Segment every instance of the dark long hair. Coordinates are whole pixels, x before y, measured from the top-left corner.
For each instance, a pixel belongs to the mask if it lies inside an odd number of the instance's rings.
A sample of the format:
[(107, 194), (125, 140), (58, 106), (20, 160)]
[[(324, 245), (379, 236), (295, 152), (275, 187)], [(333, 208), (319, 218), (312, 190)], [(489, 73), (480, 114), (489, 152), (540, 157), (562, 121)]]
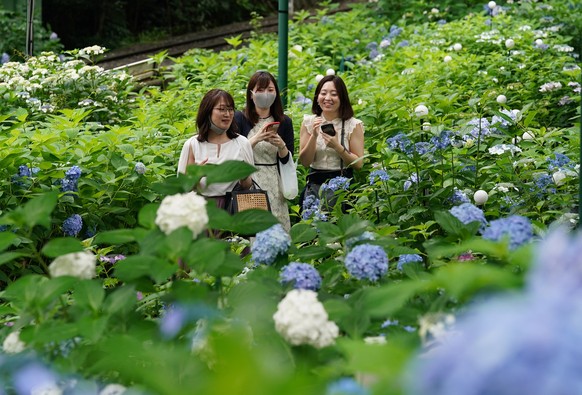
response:
[[(210, 129), (210, 123), (212, 112), (217, 103), (223, 98), (228, 106), (234, 109), (234, 100), (231, 94), (221, 89), (212, 89), (205, 94), (200, 103), (197, 115), (196, 122), (198, 131), (198, 135), (197, 139), (200, 141), (208, 141), (208, 137)], [(233, 121), (226, 133), (229, 138), (232, 139), (236, 138), (238, 134), (238, 128), (233, 118)]]
[(256, 88), (261, 89), (265, 89), (269, 86), (270, 82), (273, 82), (276, 92), (276, 96), (275, 100), (271, 106), (270, 111), (275, 121), (282, 122), (284, 117), (284, 113), (279, 89), (276, 81), (274, 77), (271, 73), (264, 71), (256, 71), (251, 77), (247, 85), (246, 98), (246, 106), (243, 113), (253, 126), (258, 123), (259, 118), (254, 101), (253, 102), (251, 90)]
[(324, 84), (329, 81), (333, 82), (339, 97), (340, 105), (338, 110), (340, 118), (345, 121), (354, 116), (354, 112), (350, 101), (347, 88), (343, 80), (338, 75), (328, 75), (320, 80), (316, 88), (312, 105), (312, 113), (321, 116), (322, 110), (317, 100), (321, 90)]

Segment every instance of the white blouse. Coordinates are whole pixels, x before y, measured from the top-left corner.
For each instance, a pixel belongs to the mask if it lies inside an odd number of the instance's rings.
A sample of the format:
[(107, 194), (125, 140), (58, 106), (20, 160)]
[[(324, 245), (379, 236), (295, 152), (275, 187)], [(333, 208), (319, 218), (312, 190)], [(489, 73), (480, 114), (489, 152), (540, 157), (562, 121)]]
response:
[[(314, 169), (323, 170), (341, 170), (341, 158), (337, 152), (332, 148), (326, 146), (325, 141), (321, 135), (319, 135), (316, 142), (316, 150), (314, 159), (310, 167)], [(357, 125), (362, 125), (362, 132), (363, 130), (363, 124), (361, 120), (352, 117), (344, 122), (344, 140), (343, 145), (350, 151), (350, 140), (354, 130)], [(313, 123), (317, 115), (313, 114), (304, 115), (302, 126), (304, 126), (309, 134), (313, 134)], [(331, 121), (336, 131), (336, 135), (335, 138), (339, 141), (341, 137), (342, 123), (341, 118), (337, 118)], [(346, 167), (345, 163), (342, 167)]]
[[(188, 156), (190, 149), (193, 154), (196, 165), (207, 159), (207, 164), (219, 164), (229, 160), (240, 160), (254, 166), (252, 146), (246, 137), (240, 135), (226, 143), (220, 144), (198, 141), (197, 134), (187, 140), (184, 144), (181, 153), (178, 165), (178, 173), (186, 173), (186, 169), (188, 162)], [(238, 180), (233, 181), (229, 183), (216, 183), (206, 186), (206, 176), (200, 180), (201, 194), (208, 197), (222, 196), (233, 189)]]

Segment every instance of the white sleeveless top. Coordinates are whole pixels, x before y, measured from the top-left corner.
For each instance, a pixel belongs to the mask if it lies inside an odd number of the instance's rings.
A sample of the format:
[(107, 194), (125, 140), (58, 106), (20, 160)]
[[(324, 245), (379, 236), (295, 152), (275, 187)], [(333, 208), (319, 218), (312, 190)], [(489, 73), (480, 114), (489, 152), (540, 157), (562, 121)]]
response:
[[(321, 170), (341, 170), (341, 159), (338, 153), (332, 148), (327, 147), (323, 138), (319, 135), (316, 142), (316, 151), (314, 159), (310, 166), (311, 168)], [(363, 129), (363, 124), (361, 120), (352, 117), (344, 122), (344, 140), (343, 145), (350, 151), (350, 141), (352, 133), (357, 125), (362, 125), (362, 131)], [(313, 120), (318, 116), (314, 114), (305, 115), (302, 124), (306, 129), (309, 134), (313, 134)], [(336, 131), (336, 137), (338, 140), (341, 138), (342, 122), (341, 118), (337, 118), (331, 121)]]
[[(197, 165), (208, 158), (207, 164), (219, 164), (229, 160), (240, 160), (254, 166), (252, 146), (246, 137), (240, 135), (233, 139), (223, 144), (218, 144), (198, 141), (197, 134), (187, 140), (184, 144), (181, 153), (178, 165), (178, 173), (185, 173), (187, 165), (189, 151), (191, 150), (195, 159)], [(201, 194), (208, 197), (221, 196), (232, 190), (238, 181), (238, 179), (229, 183), (217, 183), (206, 186), (206, 176), (200, 180)]]

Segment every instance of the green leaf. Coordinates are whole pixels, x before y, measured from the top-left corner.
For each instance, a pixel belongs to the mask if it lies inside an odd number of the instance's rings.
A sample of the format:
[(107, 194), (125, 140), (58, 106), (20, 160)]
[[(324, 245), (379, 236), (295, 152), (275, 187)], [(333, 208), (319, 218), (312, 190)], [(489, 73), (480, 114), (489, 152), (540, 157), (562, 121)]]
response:
[(17, 237), (14, 233), (7, 231), (3, 231), (5, 232), (0, 232), (0, 251), (4, 251), (5, 250), (12, 245), (15, 240), (18, 239), (18, 235)]
[(42, 345), (58, 343), (72, 339), (78, 335), (78, 329), (76, 323), (69, 323), (51, 320), (24, 328), (21, 334), (21, 338), (25, 343), (33, 345)]
[(247, 177), (256, 171), (255, 167), (243, 161), (229, 160), (217, 165), (208, 164), (204, 166), (207, 179), (206, 180), (207, 184), (230, 182), (243, 179)]
[(314, 240), (317, 236), (317, 232), (315, 228), (308, 224), (302, 223), (297, 223), (292, 226), (290, 230), (290, 235), (294, 243), (301, 243), (308, 242)]
[(115, 264), (115, 274), (121, 281), (130, 282), (141, 277), (149, 277), (153, 279), (158, 283), (164, 282), (175, 273), (178, 268), (177, 265), (172, 265), (161, 259), (153, 256), (135, 255), (119, 261)]
[(17, 225), (24, 226), (31, 228), (36, 225), (40, 225), (46, 228), (50, 228), (51, 220), (50, 216), (56, 205), (58, 200), (58, 194), (55, 192), (48, 192), (35, 197), (30, 200), (23, 206), (16, 209), (8, 214), (14, 221)]
[(76, 323), (80, 336), (89, 340), (90, 342), (95, 343), (99, 340), (105, 331), (107, 327), (108, 317), (100, 317), (96, 318), (91, 316), (86, 316), (75, 322)]
[(29, 253), (12, 251), (13, 252), (8, 252), (0, 254), (0, 265), (2, 265), (6, 263), (12, 262), (12, 261), (22, 257), (28, 257), (32, 256)]
[(138, 223), (143, 227), (150, 230), (156, 227), (155, 223), (155, 219), (157, 214), (157, 211), (160, 205), (158, 204), (147, 204), (139, 211), (138, 218)]
[(477, 221), (472, 222), (468, 224), (464, 224), (453, 215), (446, 211), (436, 211), (434, 214), (436, 222), (445, 230), (448, 234), (456, 236), (462, 239), (466, 239), (477, 233), (477, 231), (481, 225), (481, 223)]
[(146, 232), (145, 230), (136, 228), (137, 229), (121, 229), (109, 231), (102, 232), (96, 235), (94, 241), (97, 244), (121, 244), (138, 241), (145, 236)]
[(423, 283), (419, 281), (409, 281), (400, 283), (390, 284), (374, 288), (368, 288), (363, 291), (363, 301), (362, 306), (371, 316), (378, 317), (388, 317), (403, 307), (403, 306), (413, 295), (424, 287)]
[(265, 230), (278, 223), (278, 221), (271, 212), (258, 209), (250, 209), (237, 213), (232, 216), (228, 228), (224, 229), (244, 236), (250, 235), (251, 236), (261, 231)]
[(313, 246), (304, 246), (300, 248), (292, 248), (291, 253), (297, 260), (301, 261), (303, 260), (308, 261), (312, 259), (318, 259), (327, 257), (333, 254), (334, 250), (323, 246), (315, 245)]
[(83, 309), (88, 309), (94, 312), (98, 312), (101, 306), (105, 296), (105, 291), (100, 281), (92, 280), (82, 280), (77, 283), (74, 288), (74, 299), (77, 306)]
[(44, 255), (49, 257), (54, 258), (70, 253), (82, 251), (85, 249), (82, 244), (78, 239), (70, 237), (64, 237), (62, 238), (56, 238), (51, 240), (43, 247), (41, 251)]
[(190, 268), (199, 273), (208, 273), (212, 274), (223, 262), (225, 258), (227, 248), (229, 248), (228, 244), (221, 240), (203, 238), (196, 241), (191, 245), (187, 255), (184, 258), (184, 263)]
[(104, 311), (109, 314), (113, 315), (120, 314), (126, 314), (134, 309), (137, 302), (136, 291), (134, 287), (125, 285), (119, 288), (118, 288), (110, 294), (108, 296), (105, 301), (104, 306)]

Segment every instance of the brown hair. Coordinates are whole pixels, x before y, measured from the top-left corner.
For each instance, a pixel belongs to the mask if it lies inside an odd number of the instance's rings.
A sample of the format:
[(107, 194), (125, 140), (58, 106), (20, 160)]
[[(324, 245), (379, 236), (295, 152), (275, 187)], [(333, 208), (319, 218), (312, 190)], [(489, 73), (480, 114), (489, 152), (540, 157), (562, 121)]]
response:
[[(210, 129), (210, 123), (212, 112), (217, 103), (218, 103), (222, 97), (226, 102), (228, 106), (234, 108), (234, 99), (229, 93), (221, 89), (212, 89), (205, 94), (200, 103), (197, 115), (196, 122), (198, 130), (198, 135), (197, 139), (200, 141), (208, 141), (208, 137)], [(226, 133), (230, 140), (236, 138), (238, 134), (238, 128), (234, 119)]]
[(340, 118), (345, 121), (354, 116), (354, 112), (350, 101), (347, 88), (343, 80), (338, 75), (327, 75), (320, 80), (316, 88), (312, 105), (312, 113), (321, 116), (322, 110), (317, 100), (320, 92), (324, 84), (329, 81), (333, 82), (339, 97), (340, 103), (339, 110), (338, 110)]
[(246, 100), (246, 106), (244, 112), (247, 119), (254, 125), (258, 123), (259, 117), (256, 111), (256, 107), (254, 102), (252, 99), (252, 95), (251, 91), (256, 88), (261, 89), (266, 89), (269, 85), (271, 81), (274, 85), (276, 94), (275, 100), (270, 108), (271, 114), (275, 121), (282, 122), (284, 117), (284, 113), (279, 89), (276, 81), (274, 77), (271, 73), (264, 71), (256, 71), (251, 77), (247, 85)]

